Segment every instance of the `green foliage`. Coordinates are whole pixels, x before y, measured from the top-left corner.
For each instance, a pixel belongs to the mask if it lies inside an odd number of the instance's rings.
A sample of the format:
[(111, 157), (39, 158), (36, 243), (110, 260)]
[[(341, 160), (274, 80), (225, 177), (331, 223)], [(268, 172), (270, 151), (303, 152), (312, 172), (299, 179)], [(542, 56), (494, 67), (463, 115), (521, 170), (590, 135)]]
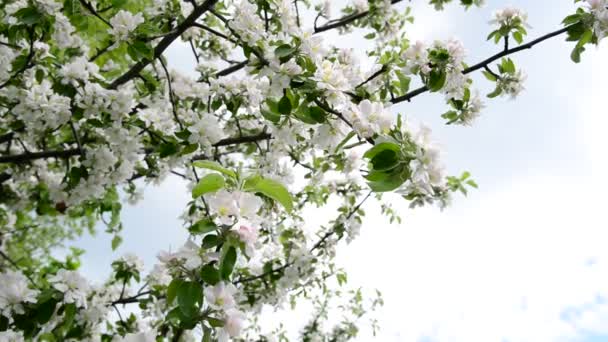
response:
[(235, 247), (231, 245), (226, 245), (223, 252), (220, 263), (220, 274), (221, 278), (225, 280), (229, 280), (235, 266), (237, 257), (237, 252)]
[(370, 170), (365, 178), (368, 180), (368, 184), (373, 191), (378, 192), (385, 192), (395, 190), (405, 182), (410, 177), (410, 171), (408, 166), (409, 160), (403, 152), (400, 145), (396, 142), (387, 141), (376, 144), (362, 156), (370, 161)]
[(199, 197), (205, 194), (215, 192), (225, 187), (225, 182), (224, 178), (220, 175), (215, 173), (211, 173), (203, 177), (192, 190), (192, 197), (195, 198)]
[(291, 212), (293, 208), (293, 200), (291, 195), (287, 189), (281, 184), (273, 180), (261, 177), (256, 175), (246, 179), (243, 186), (243, 190), (249, 192), (259, 193), (272, 199), (279, 203), (289, 212)]

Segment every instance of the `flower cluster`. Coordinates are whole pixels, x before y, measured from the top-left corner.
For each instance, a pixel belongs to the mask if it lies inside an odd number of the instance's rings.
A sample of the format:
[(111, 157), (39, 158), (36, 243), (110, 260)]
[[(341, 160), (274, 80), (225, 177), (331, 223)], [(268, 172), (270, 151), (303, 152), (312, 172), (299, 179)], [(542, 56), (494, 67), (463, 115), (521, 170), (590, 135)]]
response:
[(30, 288), (30, 284), (29, 281), (22, 273), (8, 270), (0, 274), (0, 282), (2, 286), (0, 289), (0, 305), (1, 309), (0, 314), (6, 317), (12, 317), (13, 314), (23, 314), (24, 310), (23, 305), (27, 303), (34, 303), (37, 301), (36, 297), (39, 291)]
[(364, 100), (356, 106), (353, 105), (352, 110), (348, 112), (347, 117), (357, 132), (362, 137), (369, 138), (377, 134), (387, 133), (393, 125), (394, 117), (382, 103), (375, 103), (368, 100)]
[(141, 24), (144, 22), (144, 18), (141, 12), (134, 15), (130, 11), (121, 10), (113, 16), (109, 21), (112, 27), (109, 30), (109, 32), (114, 38), (117, 42), (125, 41), (129, 39), (129, 35)]
[[(410, 45), (404, 26), (413, 19), (410, 10), (400, 11), (391, 0), (355, 1), (339, 11), (330, 0), (315, 8), (307, 1), (278, 0), (138, 1), (101, 1), (9, 0), (0, 12), (0, 257), (5, 268), (0, 275), (0, 340), (185, 341), (206, 340), (271, 340), (273, 336), (261, 336), (257, 319), (264, 306), (285, 307), (310, 298), (324, 299), (333, 294), (327, 284), (333, 276), (342, 287), (347, 277), (333, 265), (340, 241), (353, 242), (365, 225), (365, 202), (392, 191), (402, 195), (412, 207), (429, 204), (448, 205), (451, 193), (477, 186), (467, 172), (458, 178), (445, 175), (440, 150), (427, 127), (413, 128), (403, 116), (394, 114), (397, 105), (427, 91), (442, 93), (451, 109), (441, 116), (450, 124), (471, 125), (484, 106), (472, 85), (471, 73), (481, 70), (497, 87), (490, 96), (518, 96), (526, 77), (509, 57), (519, 49), (508, 49), (511, 37), (520, 42), (528, 26), (525, 12), (510, 8), (495, 13), (491, 38), (506, 40), (503, 61), (467, 64), (463, 43), (455, 39)], [(120, 212), (124, 201), (132, 203), (141, 197), (145, 185), (162, 183), (170, 175), (187, 183), (192, 196), (181, 217), (189, 235), (182, 247), (158, 254), (158, 262), (147, 272), (138, 256), (127, 254), (111, 262), (112, 271), (102, 284), (90, 282), (79, 273), (78, 249), (62, 260), (56, 258), (55, 248), (104, 223), (115, 250), (122, 242)], [(572, 59), (579, 59), (585, 44), (594, 44), (607, 33), (606, 0), (590, 0), (565, 21), (570, 41), (578, 41)], [(304, 330), (303, 337), (342, 341), (356, 336), (354, 321), (364, 312), (359, 293), (354, 294), (350, 317), (326, 332), (314, 323), (324, 317), (323, 303), (314, 303), (320, 309)], [(338, 48), (322, 37), (325, 31), (361, 33), (353, 28), (362, 29), (371, 49)], [(168, 50), (179, 38), (188, 45), (198, 66), (190, 73), (175, 71)], [(309, 227), (305, 211), (337, 203), (337, 215), (321, 226)], [(392, 221), (399, 218), (391, 207), (381, 203), (382, 213)], [(451, 0), (431, 0), (430, 4), (442, 9)], [(465, 8), (484, 1), (459, 0)], [(318, 11), (316, 18), (305, 18), (314, 8)], [(271, 335), (282, 335), (279, 327)]]
[(608, 35), (608, 1), (604, 0), (586, 0), (587, 5), (591, 14), (593, 15), (594, 19), (593, 28), (594, 32), (598, 39), (602, 39)]
[(499, 27), (512, 26), (517, 26), (521, 25), (524, 26), (528, 26), (528, 16), (526, 12), (520, 9), (513, 7), (507, 7), (500, 10), (494, 12), (493, 19), (489, 22)]
[(512, 7), (508, 7), (494, 12), (493, 18), (490, 22), (491, 24), (496, 26), (496, 28), (488, 37), (488, 39), (494, 39), (495, 42), (499, 42), (501, 38), (505, 38), (505, 46), (508, 46), (508, 40), (510, 34), (518, 43), (522, 43), (524, 37), (527, 33), (526, 29), (530, 27), (528, 23), (528, 16), (526, 12), (517, 8)]

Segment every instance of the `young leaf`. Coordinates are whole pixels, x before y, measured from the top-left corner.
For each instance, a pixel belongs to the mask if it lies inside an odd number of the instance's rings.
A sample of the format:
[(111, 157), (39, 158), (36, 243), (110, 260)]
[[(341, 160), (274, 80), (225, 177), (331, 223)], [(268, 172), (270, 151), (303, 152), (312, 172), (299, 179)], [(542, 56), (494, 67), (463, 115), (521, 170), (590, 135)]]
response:
[(221, 278), (225, 280), (229, 280), (231, 274), (234, 268), (236, 261), (237, 255), (236, 250), (234, 246), (229, 246), (226, 251), (223, 255), (220, 264), (220, 270)]
[(258, 192), (278, 202), (289, 212), (291, 212), (293, 208), (293, 202), (292, 197), (288, 190), (281, 184), (273, 180), (259, 177), (260, 176), (256, 176), (248, 178), (245, 182), (244, 190), (250, 192)]
[(213, 161), (203, 160), (199, 161), (195, 161), (193, 164), (195, 167), (208, 169), (220, 172), (221, 173), (234, 179), (238, 178), (237, 177), (236, 173), (233, 171), (229, 169), (225, 168), (218, 163)]
[(191, 281), (187, 281), (181, 283), (177, 291), (177, 299), (180, 310), (186, 317), (194, 317), (202, 305), (203, 299), (202, 286), (195, 282)]
[(197, 185), (193, 188), (192, 193), (192, 197), (195, 198), (199, 197), (207, 193), (215, 192), (221, 189), (225, 186), (225, 181), (223, 177), (218, 174), (213, 173), (207, 175), (201, 179)]
[(278, 104), (278, 112), (284, 115), (288, 115), (291, 113), (292, 109), (292, 105), (290, 100), (287, 96), (283, 96), (280, 100)]
[(214, 285), (218, 283), (221, 279), (219, 270), (214, 267), (211, 265), (206, 265), (202, 267), (200, 275), (201, 275), (201, 279), (206, 283), (212, 285)]
[(190, 227), (188, 229), (191, 234), (197, 235), (201, 235), (206, 234), (215, 230), (218, 229), (217, 225), (210, 219), (206, 218), (197, 222)]

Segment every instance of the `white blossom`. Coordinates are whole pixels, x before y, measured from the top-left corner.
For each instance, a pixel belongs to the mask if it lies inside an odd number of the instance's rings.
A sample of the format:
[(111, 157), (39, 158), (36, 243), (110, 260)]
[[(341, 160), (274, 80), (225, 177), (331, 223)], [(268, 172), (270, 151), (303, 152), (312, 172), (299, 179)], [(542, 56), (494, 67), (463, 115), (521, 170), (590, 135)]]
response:
[(19, 331), (14, 331), (9, 329), (9, 330), (4, 331), (0, 331), (0, 341), (5, 342), (24, 342), (25, 340), (23, 334), (23, 332)]
[(59, 73), (62, 78), (62, 83), (67, 84), (71, 84), (76, 87), (79, 85), (79, 81), (82, 82), (86, 82), (90, 77), (103, 78), (99, 74), (99, 69), (97, 65), (88, 61), (86, 57), (81, 56), (73, 59), (71, 62), (64, 65), (59, 72)]
[(237, 290), (235, 286), (231, 283), (226, 283), (222, 281), (211, 287), (210, 286), (205, 288), (204, 291), (206, 302), (214, 308), (217, 309), (228, 309), (233, 308), (236, 304), (234, 296)]
[(235, 7), (234, 19), (229, 22), (230, 27), (236, 31), (245, 42), (252, 46), (255, 46), (257, 42), (264, 38), (265, 34), (264, 23), (261, 18), (257, 14), (257, 7), (249, 2), (248, 0), (241, 0)]
[(219, 333), (218, 340), (221, 342), (226, 342), (230, 340), (230, 337), (238, 337), (244, 327), (245, 319), (246, 318), (245, 314), (240, 311), (236, 309), (231, 308), (231, 309), (226, 310), (224, 320), (224, 325)]
[(147, 330), (149, 331), (144, 331), (135, 333), (131, 333), (127, 334), (123, 337), (118, 337), (114, 339), (113, 338), (113, 342), (155, 342), (156, 340), (156, 336), (157, 334), (155, 330)]
[(69, 48), (74, 48), (82, 46), (83, 42), (81, 38), (74, 34), (76, 30), (65, 15), (59, 12), (55, 14), (55, 20), (53, 28), (52, 40), (55, 42), (60, 49)]
[(497, 85), (502, 91), (501, 96), (510, 96), (511, 99), (515, 99), (525, 88), (524, 83), (528, 76), (521, 70), (517, 70), (514, 74), (504, 73), (501, 76), (497, 81)]
[(131, 253), (127, 253), (120, 258), (119, 261), (124, 263), (127, 267), (128, 268), (138, 273), (139, 273), (143, 272), (144, 264), (142, 259), (136, 255)]
[(47, 130), (53, 130), (68, 122), (71, 116), (70, 98), (56, 94), (53, 90), (51, 83), (47, 80), (43, 80), (42, 83), (33, 85), (27, 89), (22, 89), (17, 98), (19, 102), (13, 109), (14, 114), (20, 116), (21, 120), (29, 124), (25, 127), (35, 134)]
[(21, 272), (9, 270), (6, 271), (0, 274), (0, 301), (0, 313), (6, 317), (12, 317), (12, 312), (19, 314), (24, 314), (23, 305), (25, 303), (36, 303), (36, 297), (39, 292), (40, 291), (29, 288), (28, 280)]
[(63, 301), (66, 303), (74, 303), (78, 307), (86, 307), (86, 299), (89, 293), (90, 287), (86, 279), (83, 277), (76, 271), (60, 269), (55, 276), (53, 276), (48, 280), (56, 290), (60, 291), (63, 295)]
[(520, 9), (513, 7), (507, 7), (500, 10), (495, 11), (493, 15), (493, 19), (489, 22), (500, 27), (506, 27), (510, 26), (514, 24), (519, 24), (524, 27), (529, 27), (527, 22), (528, 16), (526, 12)]
[(367, 138), (371, 137), (375, 134), (385, 133), (389, 131), (393, 123), (393, 116), (389, 111), (385, 109), (382, 103), (376, 102), (372, 102), (366, 99), (357, 105), (352, 107), (351, 111), (348, 112), (348, 118), (360, 136)]
[(188, 131), (191, 133), (188, 139), (189, 143), (197, 143), (204, 147), (209, 147), (219, 141), (224, 137), (224, 133), (219, 121), (213, 114), (202, 114), (194, 123), (194, 124), (188, 127)]
[(110, 34), (114, 35), (114, 39), (118, 42), (128, 40), (130, 33), (136, 29), (138, 25), (144, 22), (144, 18), (142, 14), (138, 12), (135, 16), (130, 12), (123, 10), (121, 10), (113, 16), (109, 21), (112, 26), (109, 30)]

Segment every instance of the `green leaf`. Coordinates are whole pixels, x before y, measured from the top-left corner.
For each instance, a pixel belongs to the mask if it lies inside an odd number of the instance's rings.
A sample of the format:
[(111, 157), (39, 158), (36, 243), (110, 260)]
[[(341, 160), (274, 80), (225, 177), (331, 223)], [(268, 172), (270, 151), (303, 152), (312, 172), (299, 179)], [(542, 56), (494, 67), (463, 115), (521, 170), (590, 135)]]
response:
[(317, 106), (314, 106), (309, 108), (310, 117), (316, 121), (318, 123), (322, 123), (326, 121), (326, 119), (327, 113), (321, 108)]
[(214, 267), (213, 266), (208, 264), (208, 265), (203, 266), (200, 273), (201, 277), (202, 280), (206, 283), (212, 285), (216, 285), (221, 279), (219, 270)]
[(73, 302), (64, 306), (64, 316), (63, 323), (59, 326), (56, 328), (57, 334), (58, 335), (62, 337), (68, 333), (72, 326), (77, 309), (76, 310), (76, 306)]
[(183, 280), (177, 278), (172, 280), (167, 289), (167, 293), (166, 297), (167, 303), (169, 306), (173, 302), (177, 295), (177, 292), (179, 288), (183, 282)]
[(502, 93), (502, 89), (499, 87), (497, 87), (494, 91), (487, 95), (488, 98), (494, 98), (498, 96)]
[(274, 50), (276, 57), (280, 59), (292, 55), (296, 50), (297, 49), (287, 44), (284, 44), (279, 46)]
[(518, 44), (521, 44), (523, 41), (523, 34), (518, 31), (516, 31), (512, 33), (513, 38), (515, 39)]
[(400, 147), (397, 143), (389, 142), (382, 142), (377, 144), (373, 147), (364, 153), (363, 158), (369, 159), (373, 159), (376, 155), (386, 150), (391, 150), (395, 152), (400, 153)]
[(220, 270), (221, 278), (228, 281), (236, 263), (237, 255), (236, 250), (234, 246), (229, 246), (225, 251), (222, 257), (220, 264)]
[(221, 238), (220, 240), (217, 235), (211, 234), (207, 234), (203, 239), (202, 244), (202, 248), (208, 249), (216, 246), (221, 242)]
[(13, 15), (22, 23), (29, 26), (39, 23), (44, 18), (42, 13), (40, 13), (36, 7), (27, 7), (19, 10)]
[(490, 81), (495, 82), (497, 81), (497, 78), (491, 73), (486, 70), (482, 70), (483, 75)]
[(130, 57), (137, 61), (145, 60), (143, 59), (152, 60), (154, 57), (154, 49), (146, 42), (141, 40), (137, 40), (128, 45), (127, 51)]
[(48, 332), (43, 334), (42, 334), (37, 337), (37, 341), (46, 342), (54, 342), (56, 341), (55, 337), (52, 332)]
[(39, 324), (44, 324), (48, 322), (51, 318), (55, 310), (56, 305), (58, 301), (51, 297), (46, 300), (38, 305), (36, 309), (36, 319)]
[(162, 159), (163, 158), (176, 154), (178, 150), (178, 148), (177, 144), (166, 142), (168, 143), (163, 143), (158, 147), (159, 155)]
[(278, 103), (278, 112), (284, 115), (288, 115), (291, 113), (292, 109), (292, 105), (290, 100), (287, 96), (283, 96)]
[(397, 152), (391, 149), (384, 149), (373, 157), (370, 162), (372, 163), (374, 170), (379, 171), (385, 171), (390, 170), (396, 167), (399, 162), (399, 156)]
[(216, 327), (216, 328), (225, 326), (224, 325), (224, 321), (223, 320), (212, 317), (207, 317), (207, 320), (212, 327)]
[(6, 331), (8, 329), (9, 323), (8, 318), (2, 315), (0, 315), (0, 331)]
[(247, 179), (244, 185), (243, 190), (249, 192), (258, 192), (278, 202), (289, 212), (291, 212), (293, 208), (293, 202), (292, 197), (288, 190), (281, 184), (273, 180), (260, 177), (261, 176), (254, 176)]
[(274, 112), (270, 110), (266, 110), (265, 108), (261, 108), (260, 112), (263, 117), (269, 121), (270, 121), (276, 124), (280, 122), (281, 118), (281, 115), (278, 113)]
[(225, 180), (221, 175), (214, 173), (207, 175), (200, 180), (197, 185), (193, 188), (192, 193), (192, 198), (197, 198), (207, 193), (215, 192), (221, 189), (225, 186)]
[(366, 177), (369, 181), (368, 184), (371, 189), (375, 192), (385, 192), (392, 191), (396, 189), (404, 183), (409, 177), (409, 170), (405, 168), (401, 169), (401, 168), (393, 172), (389, 173), (374, 171), (369, 173)]
[(122, 239), (119, 235), (115, 235), (112, 240), (111, 243), (111, 247), (113, 251), (117, 249), (120, 245), (122, 243)]
[(213, 161), (204, 160), (202, 161), (195, 161), (193, 164), (195, 167), (208, 169), (220, 172), (221, 173), (234, 179), (238, 178), (235, 172), (220, 165), (220, 164)]
[(428, 84), (429, 90), (432, 92), (436, 92), (442, 89), (445, 84), (447, 79), (447, 74), (442, 70), (440, 70), (432, 69), (429, 75)]
[(111, 0), (112, 7), (115, 8), (121, 8), (128, 3), (128, 0)]
[(177, 291), (177, 301), (181, 312), (187, 317), (194, 317), (198, 312), (202, 306), (203, 298), (202, 286), (196, 282), (190, 281), (182, 282)]
[(583, 46), (591, 41), (593, 37), (593, 32), (591, 29), (587, 29), (583, 34), (580, 39), (576, 46), (579, 47), (583, 47)]
[(188, 229), (191, 234), (198, 235), (202, 235), (214, 231), (218, 229), (217, 225), (210, 219), (206, 218), (197, 222), (190, 227)]
[(501, 63), (502, 71), (503, 73), (514, 74), (515, 74), (516, 70), (516, 68), (514, 62), (509, 58), (504, 58)]
[(212, 329), (204, 325), (203, 326), (203, 335), (202, 342), (211, 342), (212, 340)]

